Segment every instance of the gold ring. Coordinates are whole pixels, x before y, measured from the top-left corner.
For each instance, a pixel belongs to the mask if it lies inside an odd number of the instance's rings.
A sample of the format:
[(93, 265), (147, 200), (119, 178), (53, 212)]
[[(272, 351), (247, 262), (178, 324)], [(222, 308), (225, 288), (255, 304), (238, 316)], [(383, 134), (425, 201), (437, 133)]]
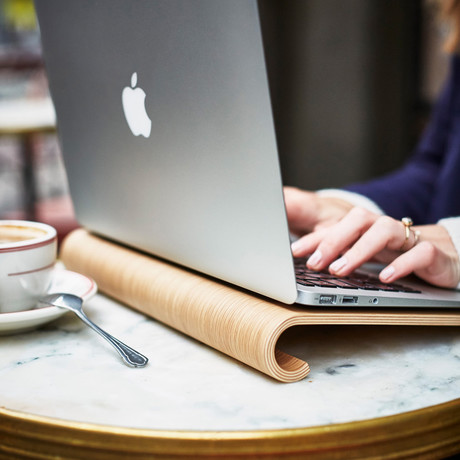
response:
[[(405, 239), (402, 245), (399, 250), (400, 251), (404, 251), (404, 247), (405, 247), (410, 237), (411, 232), (411, 228), (413, 224), (412, 218), (408, 217), (402, 217), (401, 221), (404, 227), (405, 233)], [(418, 235), (416, 233), (415, 235), (415, 243), (416, 243), (418, 239)]]

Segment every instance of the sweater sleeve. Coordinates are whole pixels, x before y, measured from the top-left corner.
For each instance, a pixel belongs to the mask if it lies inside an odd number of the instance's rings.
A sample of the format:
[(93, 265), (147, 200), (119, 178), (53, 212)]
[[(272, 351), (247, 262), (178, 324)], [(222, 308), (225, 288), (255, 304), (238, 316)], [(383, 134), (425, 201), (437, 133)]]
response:
[(442, 91), (433, 111), (431, 120), (423, 136), (410, 160), (401, 169), (382, 177), (367, 182), (348, 185), (345, 189), (365, 196), (374, 202), (387, 214), (395, 218), (400, 219), (407, 215), (411, 216), (417, 224), (427, 224), (427, 213), (442, 166), (446, 149), (447, 139), (451, 122), (451, 108), (454, 90), (454, 67), (452, 62), (450, 75)]

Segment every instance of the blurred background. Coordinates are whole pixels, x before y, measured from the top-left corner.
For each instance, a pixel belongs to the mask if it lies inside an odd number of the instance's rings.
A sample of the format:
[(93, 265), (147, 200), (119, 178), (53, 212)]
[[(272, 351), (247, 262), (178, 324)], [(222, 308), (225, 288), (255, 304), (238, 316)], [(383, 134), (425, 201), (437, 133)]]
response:
[(39, 32), (32, 0), (0, 0), (0, 219), (30, 219), (50, 223), (57, 227), (60, 239), (69, 231), (77, 226), (68, 190), (67, 180), (57, 139), (54, 112), (50, 99), (47, 80), (43, 64)]
[(275, 118), (285, 184), (311, 189), (342, 185), (380, 175), (402, 164), (411, 152), (424, 127), (432, 104), (445, 77), (449, 58), (441, 52), (441, 28), (436, 15), (436, 2), (424, 0), (262, 0), (261, 6)]
[[(415, 0), (259, 0), (270, 83), (284, 183), (310, 189), (341, 186), (347, 183), (363, 180), (385, 173), (401, 165), (411, 152), (427, 121), (431, 107), (442, 84), (449, 58), (440, 51), (441, 29), (436, 20), (432, 2)], [(61, 237), (76, 226), (65, 173), (55, 129), (55, 122), (42, 60), (39, 34), (32, 0), (0, 0), (0, 218), (29, 218), (57, 225)]]

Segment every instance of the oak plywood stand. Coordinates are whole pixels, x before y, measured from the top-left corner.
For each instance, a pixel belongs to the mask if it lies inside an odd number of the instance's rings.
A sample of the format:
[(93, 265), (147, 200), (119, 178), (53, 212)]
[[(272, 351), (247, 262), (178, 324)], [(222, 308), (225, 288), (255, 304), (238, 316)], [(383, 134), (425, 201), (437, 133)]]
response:
[(62, 244), (60, 257), (67, 268), (93, 278), (102, 292), (133, 308), (242, 362), (282, 382), (294, 382), (303, 379), (309, 372), (308, 363), (278, 349), (277, 344), (282, 334), (293, 326), (336, 325), (433, 325), (449, 326), (460, 325), (460, 313), (455, 310), (448, 310), (356, 309), (320, 309), (286, 305), (242, 291), (233, 287), (95, 236), (82, 228), (71, 233)]

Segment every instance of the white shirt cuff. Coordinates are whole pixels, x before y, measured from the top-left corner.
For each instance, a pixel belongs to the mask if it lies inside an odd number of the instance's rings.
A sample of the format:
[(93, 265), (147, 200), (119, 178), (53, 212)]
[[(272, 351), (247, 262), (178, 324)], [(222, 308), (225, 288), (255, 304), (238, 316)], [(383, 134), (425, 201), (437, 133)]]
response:
[[(441, 219), (437, 224), (443, 226), (448, 232), (453, 242), (460, 260), (460, 217), (453, 217), (449, 218)], [(457, 289), (460, 289), (460, 282), (457, 286)]]
[(323, 197), (329, 197), (338, 198), (348, 202), (355, 206), (363, 208), (368, 210), (377, 214), (384, 214), (384, 211), (373, 201), (366, 197), (362, 195), (357, 193), (339, 189), (322, 189), (315, 192), (319, 195)]

